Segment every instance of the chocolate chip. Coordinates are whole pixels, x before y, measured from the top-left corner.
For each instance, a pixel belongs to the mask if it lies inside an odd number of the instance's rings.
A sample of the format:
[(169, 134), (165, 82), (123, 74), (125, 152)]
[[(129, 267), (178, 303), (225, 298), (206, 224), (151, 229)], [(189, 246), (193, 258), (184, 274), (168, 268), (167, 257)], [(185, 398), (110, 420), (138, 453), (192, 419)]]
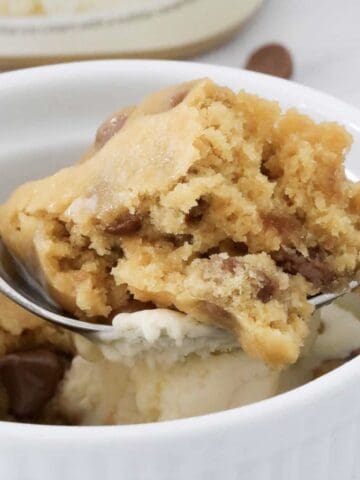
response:
[(265, 280), (263, 285), (259, 290), (257, 294), (257, 298), (262, 302), (264, 303), (268, 303), (273, 297), (278, 287), (278, 283), (273, 280), (267, 277)]
[(206, 251), (199, 254), (199, 258), (204, 259), (208, 259), (213, 255), (221, 253), (221, 250), (218, 248), (220, 247), (212, 247)]
[(106, 227), (105, 230), (107, 233), (119, 235), (129, 235), (135, 233), (141, 229), (142, 225), (142, 221), (141, 217), (137, 214), (132, 214), (128, 213), (120, 217), (111, 224)]
[(324, 261), (326, 257), (326, 252), (318, 246), (313, 246), (315, 247), (308, 247), (309, 257), (314, 260)]
[(234, 247), (236, 249), (237, 255), (244, 255), (248, 254), (249, 251), (248, 246), (245, 242), (235, 242)]
[(233, 257), (230, 257), (223, 260), (222, 265), (223, 270), (231, 273), (235, 273), (236, 270), (240, 263), (240, 262), (237, 258)]
[(178, 105), (184, 100), (187, 95), (188, 91), (180, 91), (170, 97), (170, 106), (171, 108), (175, 108)]
[(263, 146), (262, 156), (261, 161), (260, 168), (260, 172), (270, 180), (275, 180), (277, 177), (274, 172), (272, 172), (268, 165), (269, 160), (275, 155), (276, 151), (275, 147), (272, 143), (266, 142), (265, 142)]
[(186, 243), (191, 244), (193, 243), (193, 236), (190, 234), (169, 234), (165, 236), (165, 240), (170, 242), (177, 248), (181, 247), (182, 246)]
[(248, 245), (244, 242), (236, 242), (230, 239), (226, 239), (222, 241), (216, 246), (211, 248), (206, 251), (199, 254), (199, 258), (210, 258), (210, 256), (221, 253), (227, 253), (231, 257), (236, 257), (243, 256), (249, 253)]
[(212, 318), (215, 322), (218, 321), (221, 323), (225, 321), (225, 320), (229, 320), (232, 319), (232, 315), (223, 308), (214, 303), (205, 301), (200, 301), (199, 305), (202, 311), (203, 311)]
[(272, 180), (271, 176), (271, 172), (268, 167), (267, 167), (265, 162), (262, 162), (260, 166), (260, 170), (261, 174), (265, 176), (270, 180)]
[(202, 219), (208, 207), (208, 203), (203, 198), (199, 198), (197, 201), (197, 205), (196, 205), (190, 209), (185, 218), (186, 222), (189, 224), (194, 224), (199, 223)]
[(269, 44), (261, 47), (254, 52), (248, 59), (245, 66), (246, 69), (268, 74), (288, 79), (292, 76), (293, 70), (293, 62), (290, 53), (287, 48), (279, 44)]
[(99, 128), (97, 132), (96, 137), (95, 144), (98, 149), (102, 148), (123, 126), (129, 117), (123, 113), (119, 113), (103, 123)]
[(111, 254), (115, 256), (116, 257), (116, 261), (120, 256), (121, 259), (124, 255), (124, 252), (121, 246), (119, 245), (113, 245), (111, 248)]
[(335, 275), (319, 254), (315, 257), (311, 258), (311, 257), (306, 258), (299, 252), (293, 249), (280, 248), (280, 250), (272, 253), (272, 257), (279, 267), (280, 267), (287, 273), (294, 274), (298, 273), (315, 286), (316, 288), (327, 287), (335, 280)]
[(17, 418), (21, 420), (36, 418), (41, 412), (48, 401), (52, 398), (56, 391), (58, 385), (64, 374), (66, 362), (62, 356), (48, 350), (41, 349), (17, 353), (7, 355), (0, 360), (0, 379), (9, 395), (11, 413)]
[(292, 237), (295, 233), (295, 235), (301, 232), (302, 228), (301, 222), (294, 216), (286, 214), (270, 212), (261, 215), (263, 225), (265, 229), (275, 229), (281, 236), (284, 240), (284, 242), (289, 241)]

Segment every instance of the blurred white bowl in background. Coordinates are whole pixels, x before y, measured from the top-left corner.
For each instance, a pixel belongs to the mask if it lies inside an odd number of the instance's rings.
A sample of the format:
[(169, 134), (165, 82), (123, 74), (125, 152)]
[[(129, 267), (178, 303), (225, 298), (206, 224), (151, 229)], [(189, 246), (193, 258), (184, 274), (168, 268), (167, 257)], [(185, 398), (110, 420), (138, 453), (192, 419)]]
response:
[(0, 27), (6, 27), (15, 31), (19, 30), (24, 31), (29, 30), (46, 29), (50, 30), (55, 29), (65, 29), (77, 27), (91, 26), (111, 22), (127, 21), (139, 17), (157, 13), (165, 9), (172, 8), (182, 3), (191, 2), (196, 0), (94, 0), (90, 1), (78, 0), (59, 0), (55, 1), (51, 0), (44, 0), (40, 2), (44, 10), (44, 14), (35, 15), (27, 14), (32, 8), (33, 0), (18, 1), (19, 5), (14, 5), (13, 0), (7, 0), (9, 3), (10, 14), (1, 16), (2, 10), (0, 7)]

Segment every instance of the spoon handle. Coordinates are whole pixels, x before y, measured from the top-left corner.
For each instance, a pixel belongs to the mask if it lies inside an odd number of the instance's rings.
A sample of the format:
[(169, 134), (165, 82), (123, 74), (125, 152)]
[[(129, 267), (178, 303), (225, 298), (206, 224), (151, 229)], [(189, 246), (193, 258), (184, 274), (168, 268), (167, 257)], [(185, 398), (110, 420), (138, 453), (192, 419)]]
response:
[(309, 303), (310, 303), (315, 306), (316, 310), (322, 307), (332, 303), (332, 302), (348, 293), (352, 292), (354, 290), (359, 287), (359, 282), (355, 281), (353, 281), (349, 283), (349, 288), (346, 290), (340, 293), (336, 293), (320, 294), (314, 296), (309, 299)]

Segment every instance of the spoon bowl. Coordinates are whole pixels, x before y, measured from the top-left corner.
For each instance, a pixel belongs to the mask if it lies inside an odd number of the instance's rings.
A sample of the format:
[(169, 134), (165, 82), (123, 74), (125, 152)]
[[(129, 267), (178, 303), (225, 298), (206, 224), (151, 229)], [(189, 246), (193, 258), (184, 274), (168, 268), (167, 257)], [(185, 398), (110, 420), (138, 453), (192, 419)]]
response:
[(75, 332), (84, 334), (88, 333), (111, 332), (113, 328), (109, 325), (96, 324), (82, 321), (64, 315), (64, 311), (51, 299), (44, 289), (40, 286), (14, 257), (8, 250), (0, 238), (0, 291), (11, 300), (28, 311), (54, 324)]

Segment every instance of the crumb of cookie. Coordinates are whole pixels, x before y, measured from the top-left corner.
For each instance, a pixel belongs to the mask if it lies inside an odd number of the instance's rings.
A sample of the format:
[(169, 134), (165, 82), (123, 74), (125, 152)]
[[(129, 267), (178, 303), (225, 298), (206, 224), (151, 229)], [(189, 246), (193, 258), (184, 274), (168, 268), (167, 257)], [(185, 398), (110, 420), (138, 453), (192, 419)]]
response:
[(18, 189), (0, 209), (0, 231), (5, 244), (35, 273), (41, 272), (41, 278), (54, 298), (71, 314), (92, 321), (111, 319), (114, 312), (126, 311), (134, 299), (140, 307), (150, 302), (158, 307), (174, 307), (204, 322), (211, 322), (233, 330), (245, 351), (274, 365), (284, 365), (296, 361), (307, 333), (312, 310), (306, 296), (322, 291), (339, 290), (357, 274), (359, 268), (360, 234), (359, 230), (360, 186), (345, 178), (344, 156), (351, 144), (351, 136), (335, 122), (318, 124), (293, 110), (283, 113), (277, 104), (243, 92), (237, 94), (204, 78), (150, 95), (126, 113), (126, 122), (99, 149), (94, 146), (84, 162), (62, 170), (50, 178), (26, 184)]

